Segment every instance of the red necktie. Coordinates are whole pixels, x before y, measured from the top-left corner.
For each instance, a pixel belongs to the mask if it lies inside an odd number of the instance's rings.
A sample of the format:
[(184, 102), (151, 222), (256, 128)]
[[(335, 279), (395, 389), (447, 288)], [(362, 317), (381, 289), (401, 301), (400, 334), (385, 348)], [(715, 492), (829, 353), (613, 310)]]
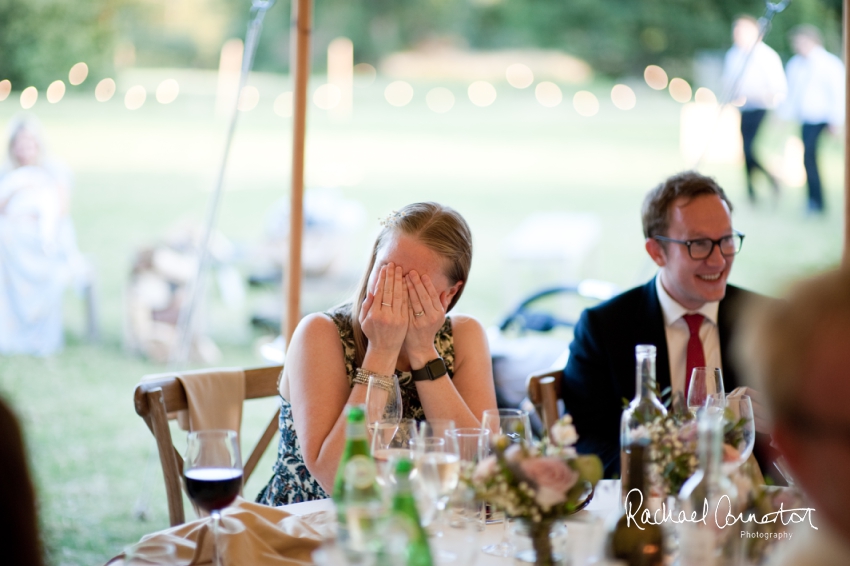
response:
[(687, 346), (686, 370), (685, 383), (685, 399), (687, 400), (691, 376), (694, 367), (705, 367), (705, 357), (702, 343), (699, 336), (699, 332), (704, 316), (700, 314), (688, 314), (683, 317), (689, 328), (690, 335)]

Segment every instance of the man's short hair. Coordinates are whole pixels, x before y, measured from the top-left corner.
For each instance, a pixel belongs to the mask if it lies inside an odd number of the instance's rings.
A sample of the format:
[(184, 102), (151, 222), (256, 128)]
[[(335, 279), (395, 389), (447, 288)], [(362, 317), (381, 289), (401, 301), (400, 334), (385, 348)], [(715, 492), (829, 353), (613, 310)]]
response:
[(644, 236), (650, 238), (657, 236), (666, 236), (669, 226), (670, 208), (674, 201), (682, 197), (689, 200), (702, 195), (717, 195), (726, 203), (731, 213), (733, 208), (732, 204), (721, 187), (711, 178), (692, 171), (686, 171), (670, 177), (647, 194), (642, 205), (642, 220)]
[(749, 315), (744, 317), (744, 326), (741, 330), (735, 353), (754, 379), (758, 388), (766, 394), (771, 411), (777, 419), (793, 417), (793, 411), (802, 388), (807, 357), (821, 328), (828, 327), (837, 322), (850, 333), (850, 270), (844, 269), (828, 272), (802, 282), (794, 287), (786, 300), (776, 301), (767, 301), (752, 305)]
[(811, 24), (801, 24), (792, 28), (789, 32), (789, 37), (793, 39), (794, 38), (800, 36), (806, 37), (819, 45), (823, 46), (823, 37), (821, 31), (815, 26)]

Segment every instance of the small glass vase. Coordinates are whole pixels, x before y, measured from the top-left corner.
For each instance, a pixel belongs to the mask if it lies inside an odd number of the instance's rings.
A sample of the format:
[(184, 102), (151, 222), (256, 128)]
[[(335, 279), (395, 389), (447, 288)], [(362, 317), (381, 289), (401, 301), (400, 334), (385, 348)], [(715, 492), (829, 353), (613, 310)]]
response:
[(567, 544), (567, 528), (562, 519), (544, 519), (536, 523), (527, 519), (517, 519), (512, 528), (511, 537), (516, 547), (515, 562), (518, 565), (532, 564), (536, 566), (561, 566), (569, 563), (569, 558)]

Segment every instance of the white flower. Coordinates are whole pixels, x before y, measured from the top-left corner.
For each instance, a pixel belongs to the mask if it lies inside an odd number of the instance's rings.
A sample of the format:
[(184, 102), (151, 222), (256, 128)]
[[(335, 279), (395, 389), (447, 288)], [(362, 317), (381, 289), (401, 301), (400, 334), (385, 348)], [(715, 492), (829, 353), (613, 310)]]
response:
[(498, 462), (496, 456), (489, 456), (477, 464), (473, 474), (473, 481), (478, 482), (485, 481), (494, 475), (498, 466)]
[(504, 455), (505, 460), (510, 463), (514, 464), (524, 459), (523, 448), (518, 444), (513, 444), (505, 450)]
[(579, 438), (574, 426), (570, 423), (565, 422), (561, 419), (553, 425), (550, 431), (550, 438), (558, 445), (564, 447), (574, 445)]

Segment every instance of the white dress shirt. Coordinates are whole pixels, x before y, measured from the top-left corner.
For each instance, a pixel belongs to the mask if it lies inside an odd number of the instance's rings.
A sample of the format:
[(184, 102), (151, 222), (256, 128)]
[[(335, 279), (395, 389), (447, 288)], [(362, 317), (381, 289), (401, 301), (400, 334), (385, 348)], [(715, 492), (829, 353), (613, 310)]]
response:
[[(701, 308), (695, 311), (690, 311), (674, 300), (668, 293), (662, 284), (660, 271), (656, 278), (656, 288), (664, 319), (670, 371), (672, 395), (681, 391), (684, 395), (685, 383), (685, 376), (687, 369), (687, 347), (690, 336), (689, 328), (682, 316), (689, 314), (702, 314), (704, 318), (699, 333), (703, 346), (706, 367), (713, 367), (722, 368), (719, 334), (717, 324), (719, 305), (717, 301), (704, 304)], [(664, 363), (660, 359), (656, 363)]]
[(753, 47), (751, 56), (748, 51), (733, 45), (727, 52), (724, 60), (723, 77), (723, 85), (727, 92), (732, 88), (737, 79), (737, 88), (731, 94), (731, 100), (745, 99), (741, 110), (774, 109), (785, 97), (787, 90), (786, 78), (781, 59), (774, 50), (760, 41)]
[(845, 67), (840, 59), (819, 46), (815, 46), (807, 56), (796, 55), (789, 60), (786, 68), (789, 90), (785, 103), (778, 109), (784, 118), (798, 121), (805, 124), (815, 124), (826, 123), (832, 126), (841, 126), (845, 119)]

